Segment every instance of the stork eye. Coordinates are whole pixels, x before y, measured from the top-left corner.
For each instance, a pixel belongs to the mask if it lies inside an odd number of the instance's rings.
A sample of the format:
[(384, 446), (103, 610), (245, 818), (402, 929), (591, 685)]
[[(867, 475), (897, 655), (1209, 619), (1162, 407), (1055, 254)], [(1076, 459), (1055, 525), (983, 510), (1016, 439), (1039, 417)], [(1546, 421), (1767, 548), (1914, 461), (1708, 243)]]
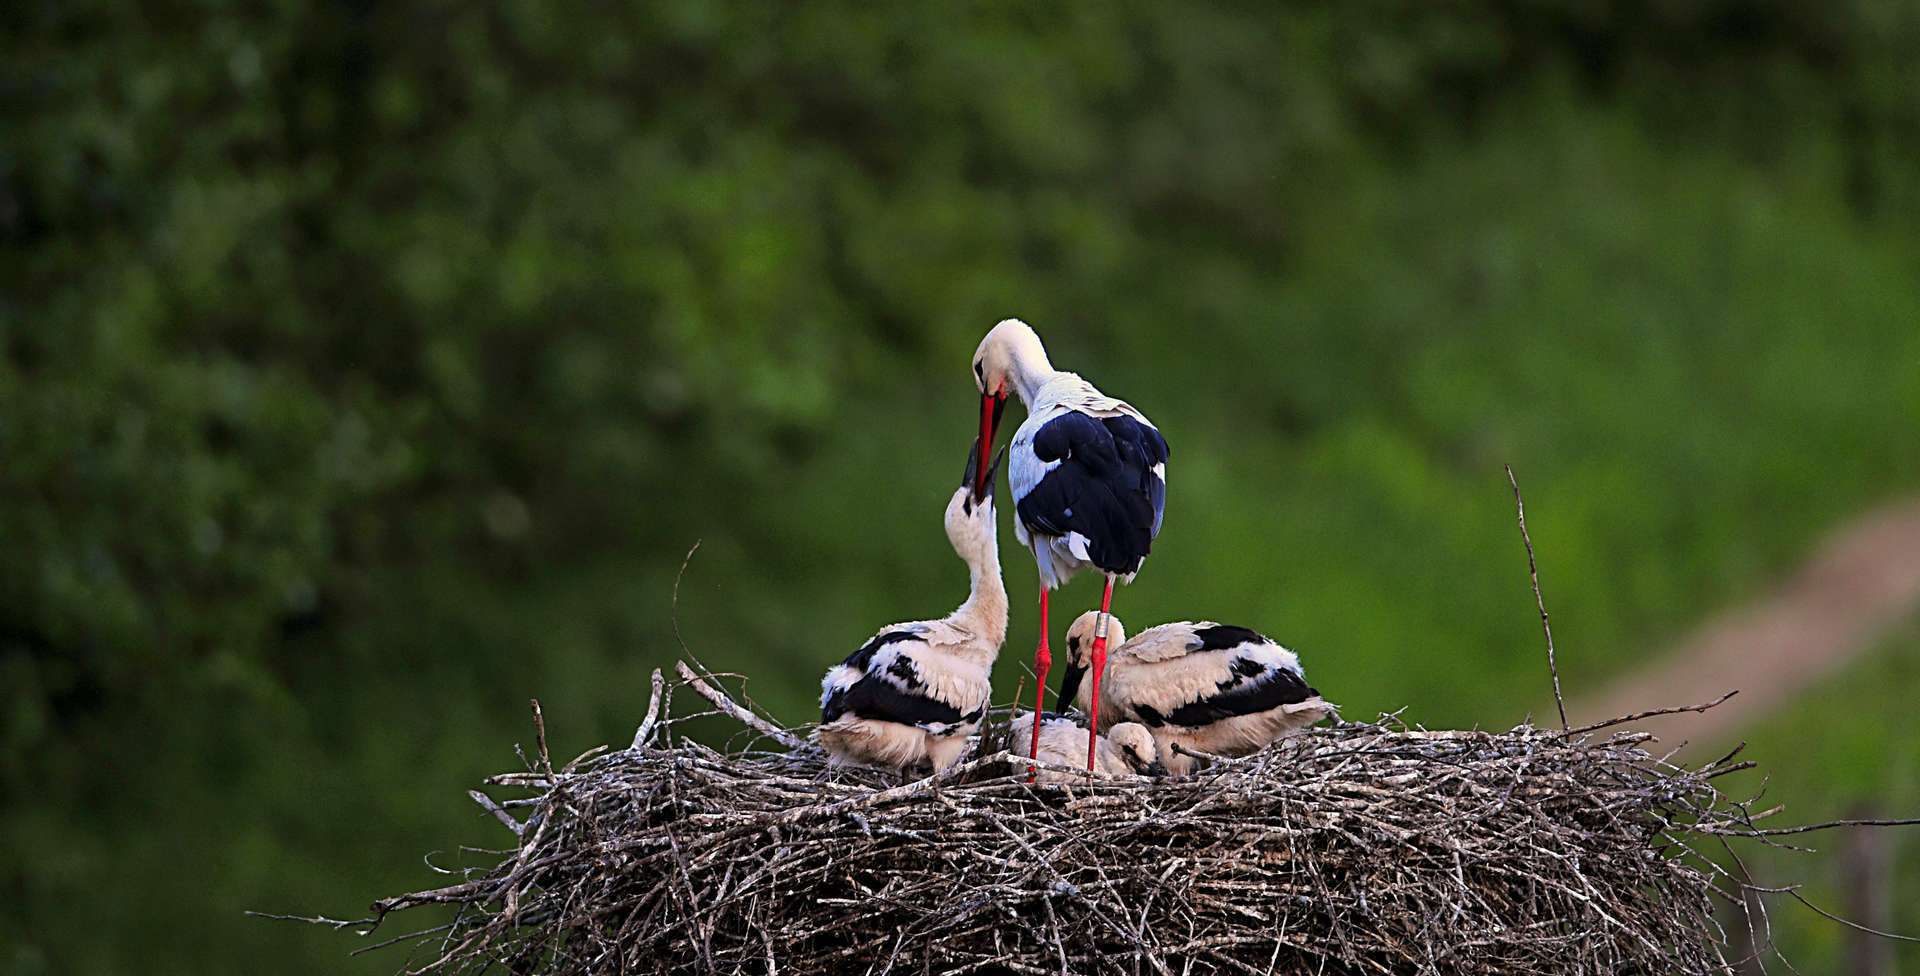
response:
[(1070, 652), (1077, 652), (1080, 645), (1080, 638), (1077, 636), (1070, 636), (1068, 639), (1068, 643)]
[(984, 382), (984, 365), (983, 361), (975, 361), (973, 364), (973, 369), (977, 376)]

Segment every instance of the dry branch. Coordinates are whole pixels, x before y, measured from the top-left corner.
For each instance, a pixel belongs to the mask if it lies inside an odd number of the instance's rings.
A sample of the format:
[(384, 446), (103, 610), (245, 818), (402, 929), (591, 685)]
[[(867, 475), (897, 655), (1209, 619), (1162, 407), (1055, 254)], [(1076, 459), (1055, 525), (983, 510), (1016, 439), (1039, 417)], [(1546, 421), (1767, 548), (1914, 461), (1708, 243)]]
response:
[(797, 749), (804, 745), (804, 741), (737, 703), (693, 671), (685, 662), (676, 662), (676, 670), (686, 684), (725, 713), (746, 725), (762, 735), (772, 739), (789, 749)]
[(664, 679), (660, 670), (656, 668), (650, 674), (650, 697), (645, 716), (636, 731), (630, 748), (641, 749), (650, 741), (658, 721), (664, 697)]
[(1514, 496), (1518, 526), (1522, 537), (1527, 556), (1532, 588), (1545, 637), (1547, 658), (1551, 675), (1553, 692), (1562, 730), (1568, 729), (1569, 725), (1557, 667), (1556, 653), (1549, 618), (1540, 586), (1534, 549), (1527, 529), (1524, 502), (1512, 468), (1509, 464), (1505, 469)]

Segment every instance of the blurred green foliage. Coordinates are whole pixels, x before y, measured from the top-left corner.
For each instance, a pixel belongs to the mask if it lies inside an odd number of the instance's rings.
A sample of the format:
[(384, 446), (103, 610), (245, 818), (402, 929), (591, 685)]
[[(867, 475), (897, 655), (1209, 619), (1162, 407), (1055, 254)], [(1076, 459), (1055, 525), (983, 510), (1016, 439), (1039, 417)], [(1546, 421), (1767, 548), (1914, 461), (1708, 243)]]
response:
[[(0, 14), (0, 972), (386, 971), (395, 958), (342, 959), (349, 937), (241, 918), (245, 908), (353, 915), (372, 895), (433, 883), (418, 853), (501, 840), (458, 791), (512, 763), (529, 696), (543, 699), (561, 750), (623, 739), (644, 703), (646, 671), (676, 657), (668, 598), (684, 552), (701, 539), (679, 605), (681, 630), (709, 664), (751, 672), (753, 693), (787, 721), (807, 720), (818, 672), (886, 621), (944, 612), (964, 586), (936, 522), (971, 430), (967, 354), (994, 319), (1027, 317), (1065, 363), (1148, 409), (1175, 445), (1167, 535), (1116, 610), (1133, 625), (1208, 615), (1261, 626), (1303, 650), (1316, 682), (1358, 714), (1402, 706), (1426, 724), (1509, 724), (1542, 703), (1537, 633), (1500, 464), (1520, 472), (1572, 688), (1628, 667), (1711, 609), (1756, 592), (1838, 518), (1920, 485), (1920, 60), (1920, 11), (1898, 0), (1296, 5), (598, 4), (29, 3)], [(1913, 782), (1910, 674), (1895, 692), (1792, 719), (1906, 733), (1831, 739), (1834, 753)], [(1779, 752), (1811, 815), (1889, 784)], [(1019, 603), (1000, 681), (1010, 695), (1033, 638), (1033, 614)], [(1025, 593), (1034, 576), (1006, 535), (1010, 588)]]

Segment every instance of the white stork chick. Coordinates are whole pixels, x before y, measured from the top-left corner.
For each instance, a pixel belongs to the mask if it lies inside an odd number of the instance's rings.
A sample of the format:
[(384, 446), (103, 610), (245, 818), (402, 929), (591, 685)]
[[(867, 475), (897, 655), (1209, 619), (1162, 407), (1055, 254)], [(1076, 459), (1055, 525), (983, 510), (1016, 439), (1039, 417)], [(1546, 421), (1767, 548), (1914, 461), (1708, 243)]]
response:
[[(1009, 749), (1016, 754), (1026, 752), (1033, 758), (1058, 766), (1087, 767), (1087, 729), (1067, 716), (1047, 714), (1038, 722), (1031, 722), (1023, 712), (1013, 716)], [(1145, 727), (1137, 723), (1123, 722), (1111, 726), (1106, 733), (1097, 737), (1095, 760), (1091, 767), (1094, 773), (1111, 778), (1164, 775), (1166, 770), (1159, 757), (1157, 744)], [(1082, 775), (1043, 770), (1038, 773), (1038, 781), (1044, 783), (1071, 783), (1085, 781)], [(1039, 730), (1038, 743), (1033, 742), (1036, 726)]]
[[(1109, 636), (1121, 643), (1109, 655), (1106, 680), (1100, 687), (1103, 722), (1137, 722), (1147, 727), (1158, 745), (1161, 760), (1173, 775), (1191, 773), (1195, 760), (1172, 749), (1175, 743), (1193, 751), (1225, 756), (1243, 756), (1334, 714), (1338, 709), (1307, 684), (1297, 654), (1250, 629), (1208, 622), (1179, 622), (1155, 626), (1127, 640), (1118, 620), (1109, 620)], [(1081, 686), (1081, 677), (1091, 664), (1090, 646), (1100, 614), (1091, 610), (1078, 618), (1068, 630), (1069, 665), (1061, 681), (1060, 700), (1075, 700), (1091, 714), (1091, 690)]]
[[(1143, 565), (1163, 522), (1168, 444), (1147, 417), (1128, 403), (1106, 395), (1077, 374), (1054, 369), (1036, 332), (1022, 321), (1009, 319), (999, 322), (981, 341), (972, 364), (981, 398), (980, 443), (990, 449), (1008, 393), (1017, 395), (1029, 413), (1011, 439), (1010, 481), (1016, 505), (1016, 538), (1034, 554), (1040, 578), (1040, 635), (1035, 654), (1037, 684), (1036, 721), (1045, 704), (1045, 685), (1050, 663), (1048, 632), (1049, 592), (1090, 566), (1106, 576), (1100, 610), (1109, 611), (1116, 578), (1130, 582)], [(1108, 645), (1103, 624), (1090, 647), (1095, 689), (1099, 688)], [(1037, 749), (1040, 730), (1031, 737)]]
[(998, 555), (996, 525), (991, 490), (976, 493), (976, 483), (990, 486), (1001, 459), (981, 473), (980, 446), (976, 443), (960, 486), (945, 508), (945, 529), (951, 545), (971, 571), (969, 598), (944, 619), (891, 624), (824, 675), (819, 740), (834, 762), (873, 765), (904, 771), (929, 762), (936, 773), (957, 763), (986, 709), (990, 695), (990, 671), (1006, 636), (1008, 607)]

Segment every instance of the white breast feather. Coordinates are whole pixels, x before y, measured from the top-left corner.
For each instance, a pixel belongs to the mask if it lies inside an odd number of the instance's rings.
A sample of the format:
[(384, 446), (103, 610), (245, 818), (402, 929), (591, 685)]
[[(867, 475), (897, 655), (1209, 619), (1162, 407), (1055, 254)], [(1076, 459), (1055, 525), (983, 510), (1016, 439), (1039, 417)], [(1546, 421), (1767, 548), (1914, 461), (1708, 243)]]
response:
[(1009, 480), (1016, 503), (1025, 498), (1045, 476), (1061, 464), (1061, 459), (1049, 462), (1039, 459), (1033, 448), (1033, 440), (1042, 426), (1066, 412), (1068, 408), (1058, 404), (1039, 408), (1027, 418), (1015, 432), (1009, 448)]

